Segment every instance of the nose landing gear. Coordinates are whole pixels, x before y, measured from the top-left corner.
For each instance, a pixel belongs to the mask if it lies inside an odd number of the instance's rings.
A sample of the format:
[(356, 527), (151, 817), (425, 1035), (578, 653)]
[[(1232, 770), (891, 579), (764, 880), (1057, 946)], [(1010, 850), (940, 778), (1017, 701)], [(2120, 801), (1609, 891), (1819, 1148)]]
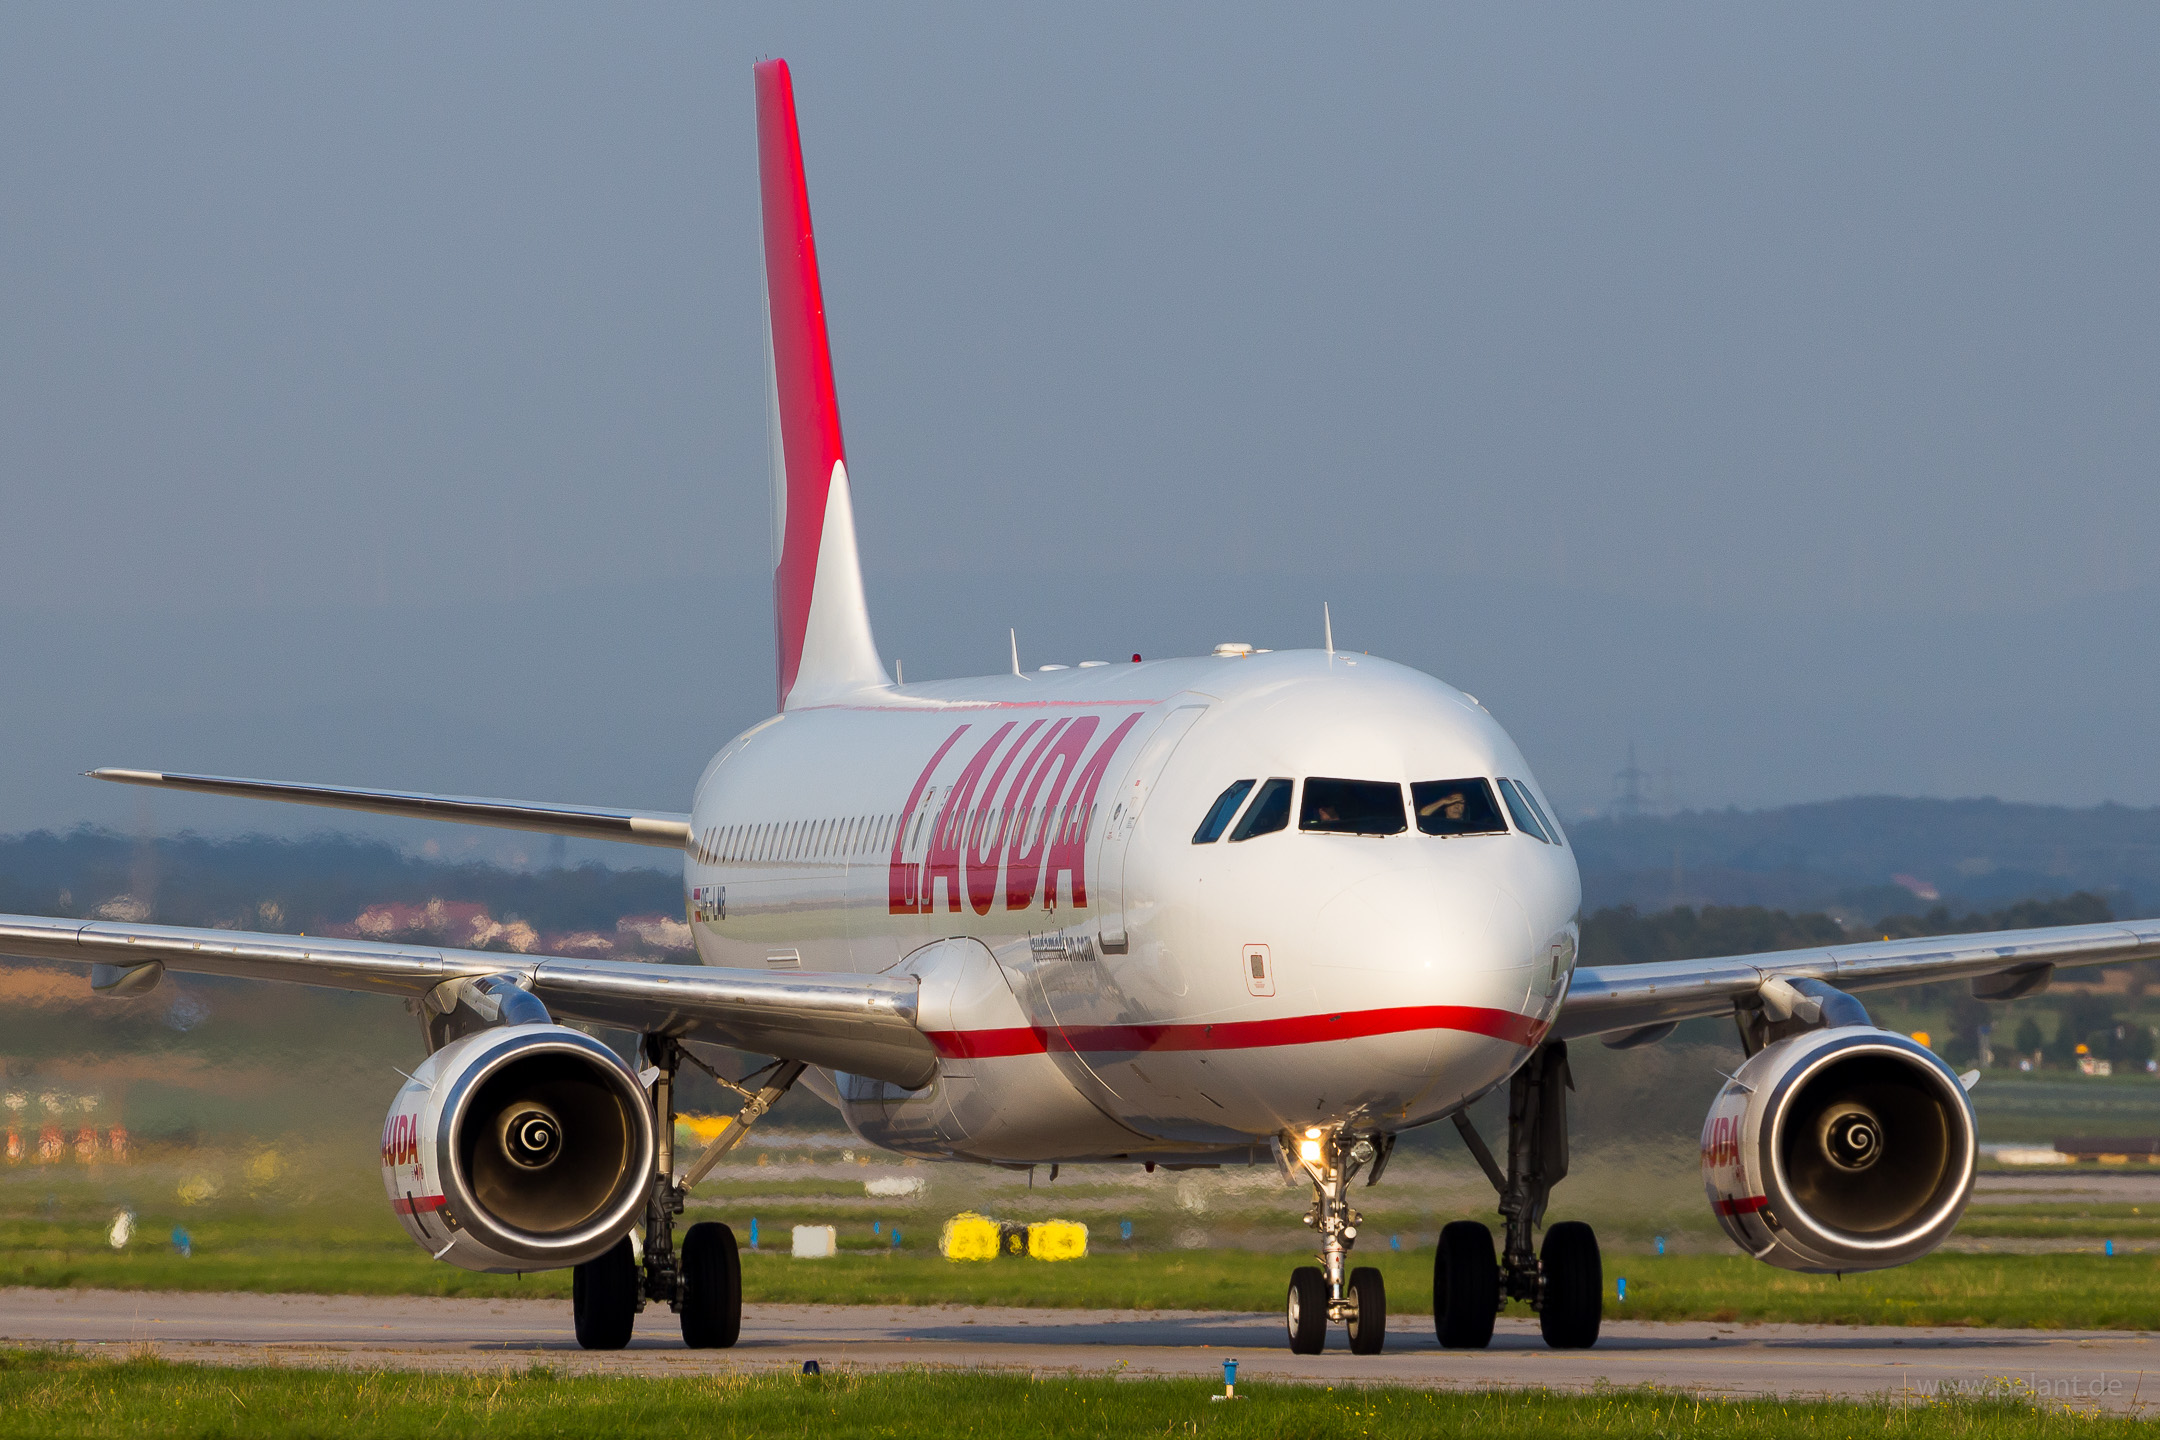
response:
[(1543, 1044), (1514, 1076), (1510, 1087), (1508, 1161), (1505, 1175), (1465, 1114), (1452, 1117), (1466, 1144), (1499, 1193), (1506, 1245), (1496, 1261), (1491, 1230), (1476, 1222), (1453, 1222), (1443, 1229), (1435, 1262), (1435, 1325), (1442, 1347), (1483, 1348), (1490, 1343), (1495, 1315), (1508, 1298), (1527, 1300), (1538, 1313), (1542, 1336), (1551, 1348), (1589, 1348), (1597, 1342), (1602, 1316), (1602, 1263), (1594, 1233), (1587, 1224), (1571, 1221), (1551, 1226), (1540, 1250), (1534, 1241), (1553, 1187), (1567, 1174), (1566, 1092), (1573, 1087), (1563, 1041)]
[(1293, 1272), (1286, 1299), (1286, 1325), (1292, 1353), (1317, 1354), (1323, 1350), (1328, 1326), (1345, 1324), (1353, 1353), (1378, 1354), (1384, 1345), (1386, 1322), (1385, 1285), (1380, 1271), (1369, 1266), (1346, 1271), (1347, 1259), (1364, 1217), (1347, 1202), (1346, 1192), (1352, 1178), (1369, 1164), (1368, 1185), (1377, 1181), (1393, 1149), (1393, 1135), (1354, 1136), (1337, 1124), (1283, 1133), (1278, 1142), (1286, 1170), (1294, 1164), (1310, 1179), (1315, 1199), (1303, 1222), (1319, 1233), (1321, 1266), (1301, 1266)]

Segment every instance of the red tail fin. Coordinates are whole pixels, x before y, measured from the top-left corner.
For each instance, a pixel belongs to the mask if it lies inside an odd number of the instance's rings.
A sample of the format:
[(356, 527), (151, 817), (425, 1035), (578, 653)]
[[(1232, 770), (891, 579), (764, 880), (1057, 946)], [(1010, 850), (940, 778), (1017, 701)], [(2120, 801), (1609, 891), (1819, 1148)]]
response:
[(839, 416), (790, 73), (783, 59), (756, 65), (759, 150), (773, 406), (775, 561), (774, 587), (779, 702), (782, 709), (889, 682), (876, 653), (863, 597)]

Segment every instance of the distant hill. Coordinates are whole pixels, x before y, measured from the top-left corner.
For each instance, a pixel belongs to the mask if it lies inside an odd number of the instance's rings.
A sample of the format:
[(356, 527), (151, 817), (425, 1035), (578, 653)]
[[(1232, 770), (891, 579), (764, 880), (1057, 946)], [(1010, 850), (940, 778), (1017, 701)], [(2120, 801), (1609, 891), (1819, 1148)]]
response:
[[(0, 912), (133, 919), (166, 924), (344, 935), (505, 951), (679, 962), (691, 958), (678, 869), (587, 866), (526, 872), (405, 855), (388, 845), (330, 833), (294, 841), (254, 836), (217, 840), (189, 833), (149, 840), (85, 828), (0, 837)], [(154, 995), (124, 1001), (92, 997), (78, 976), (65, 982), (33, 965), (0, 965), (0, 1076), (108, 1099), (110, 1112), (147, 1140), (371, 1132), (392, 1090), (391, 1065), (412, 1066), (421, 1056), (419, 1029), (392, 998), (197, 977), (172, 978)], [(830, 1127), (836, 1119), (824, 1103), (798, 1087), (774, 1114), (781, 1126)], [(685, 1110), (730, 1112), (737, 1104), (708, 1079), (685, 1070), (678, 1095)], [(763, 1061), (706, 1051), (730, 1073), (743, 1074)], [(602, 1038), (627, 1056), (635, 1039), (629, 1032), (601, 1030)]]
[(2010, 803), (1992, 799), (1951, 800), (1859, 797), (1772, 809), (1685, 812), (1671, 816), (1578, 821), (1569, 829), (1584, 876), (1586, 910), (1626, 904), (1648, 912), (1678, 905), (1764, 905), (1790, 910), (1822, 910), (1856, 920), (1939, 902), (1957, 913), (2084, 891), (2104, 896), (2118, 918), (2160, 914), (2160, 810), (2107, 805), (2087, 809)]
[(87, 826), (61, 835), (44, 831), (0, 838), (0, 912), (122, 919), (179, 925), (412, 939), (467, 947), (600, 955), (645, 955), (688, 950), (679, 871), (585, 867), (515, 872), (489, 865), (448, 863), (403, 854), (387, 844), (327, 833), (296, 841), (253, 836), (217, 840), (189, 833), (140, 840)]

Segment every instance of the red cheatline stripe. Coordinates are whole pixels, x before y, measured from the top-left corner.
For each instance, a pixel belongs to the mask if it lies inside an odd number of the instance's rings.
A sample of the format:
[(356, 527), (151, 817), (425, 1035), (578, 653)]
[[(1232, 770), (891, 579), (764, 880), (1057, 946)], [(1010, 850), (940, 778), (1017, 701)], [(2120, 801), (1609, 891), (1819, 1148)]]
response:
[(1715, 1213), (1723, 1215), (1737, 1215), (1754, 1213), (1766, 1207), (1767, 1199), (1764, 1195), (1734, 1199), (1723, 1199), (1713, 1202), (1713, 1209)]
[(443, 1194), (434, 1196), (402, 1197), (393, 1200), (393, 1213), (406, 1214), (430, 1212), (443, 1208), (446, 1204), (446, 1198)]
[(941, 1056), (949, 1058), (985, 1058), (1046, 1053), (1047, 1047), (1046, 1031), (1031, 1027), (962, 1031), (925, 1032), (927, 1037)]
[(1222, 1023), (1053, 1028), (1024, 1027), (984, 1030), (927, 1032), (939, 1054), (954, 1058), (984, 1058), (1045, 1053), (1052, 1048), (1092, 1054), (1268, 1048), (1439, 1029), (1478, 1034), (1530, 1047), (1540, 1040), (1547, 1026), (1530, 1016), (1506, 1010), (1465, 1006), (1417, 1006)]

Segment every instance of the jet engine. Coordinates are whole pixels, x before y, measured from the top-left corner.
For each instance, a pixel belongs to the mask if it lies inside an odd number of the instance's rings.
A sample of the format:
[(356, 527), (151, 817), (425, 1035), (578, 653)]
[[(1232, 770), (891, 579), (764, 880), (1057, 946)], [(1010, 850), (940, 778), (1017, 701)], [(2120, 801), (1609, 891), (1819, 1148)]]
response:
[(1905, 1263), (1931, 1252), (1952, 1232), (1971, 1196), (1977, 1147), (1974, 1114), (1960, 1079), (1927, 1048), (1901, 1035), (1861, 1024), (1806, 1031), (1763, 1047), (1730, 1078), (1711, 1107), (1702, 1135), (1703, 1176), (1710, 1203), (1727, 1235), (1757, 1258), (1789, 1270), (1823, 1272), (1878, 1269)]
[(400, 1090), (385, 1121), (381, 1170), (393, 1207), (410, 1235), (437, 1258), (476, 1271), (517, 1272), (574, 1266), (601, 1256), (641, 1218), (655, 1173), (655, 1134), (650, 1105), (640, 1081), (611, 1050), (581, 1032), (551, 1023), (537, 1000), (521, 994), (503, 1007), (505, 1020), (536, 1013), (537, 1019), (482, 1028), (436, 1049)]

